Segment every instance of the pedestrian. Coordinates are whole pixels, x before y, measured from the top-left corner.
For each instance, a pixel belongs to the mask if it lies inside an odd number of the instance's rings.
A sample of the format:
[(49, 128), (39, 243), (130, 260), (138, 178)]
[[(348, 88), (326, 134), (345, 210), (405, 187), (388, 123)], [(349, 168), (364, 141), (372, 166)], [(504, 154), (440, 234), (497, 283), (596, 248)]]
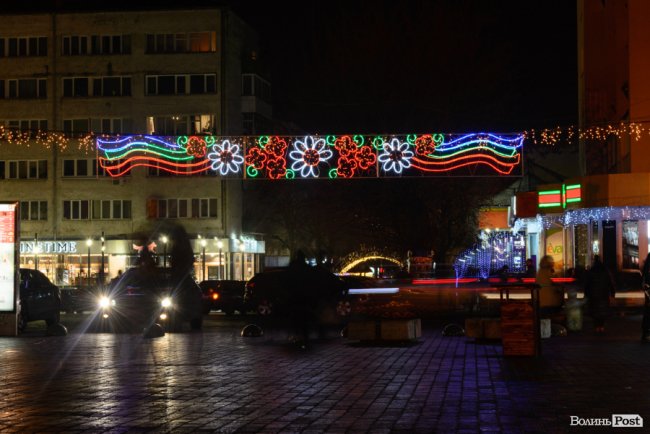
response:
[(526, 261), (525, 266), (525, 277), (535, 277), (535, 267), (532, 258), (528, 258)]
[(611, 273), (605, 266), (598, 255), (595, 255), (591, 269), (587, 273), (584, 291), (589, 313), (593, 319), (596, 333), (603, 333), (605, 330), (605, 321), (611, 314), (611, 304), (613, 304), (616, 289), (613, 277)]
[(643, 266), (642, 275), (642, 288), (644, 292), (644, 296), (645, 300), (644, 306), (642, 326), (642, 340), (646, 342), (650, 342), (650, 252), (647, 256)]
[(564, 299), (564, 290), (562, 286), (555, 284), (552, 280), (554, 273), (554, 261), (551, 255), (546, 255), (540, 260), (539, 269), (536, 278), (536, 283), (540, 286), (539, 293), (539, 301), (541, 318), (548, 318), (556, 315), (561, 312)]

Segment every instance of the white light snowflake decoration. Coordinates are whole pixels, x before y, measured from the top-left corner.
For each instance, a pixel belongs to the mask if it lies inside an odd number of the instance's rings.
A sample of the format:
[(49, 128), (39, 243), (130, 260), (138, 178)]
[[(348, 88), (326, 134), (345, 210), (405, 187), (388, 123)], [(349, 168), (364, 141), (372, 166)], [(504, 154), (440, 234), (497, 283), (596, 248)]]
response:
[(289, 153), (289, 156), (293, 161), (291, 169), (300, 173), (301, 177), (305, 178), (310, 177), (319, 177), (319, 163), (326, 162), (333, 156), (333, 152), (328, 148), (324, 139), (311, 136), (306, 136), (302, 141), (296, 140), (293, 145), (294, 150)]
[(222, 175), (227, 175), (231, 173), (238, 173), (240, 170), (244, 161), (244, 157), (240, 153), (240, 146), (236, 144), (232, 144), (229, 140), (224, 140), (223, 142), (212, 145), (212, 152), (208, 154), (208, 159), (212, 161), (211, 166), (212, 170), (217, 171)]
[(378, 160), (382, 165), (383, 172), (393, 172), (397, 174), (401, 174), (403, 170), (409, 168), (411, 165), (411, 159), (415, 154), (408, 148), (410, 147), (408, 142), (400, 142), (398, 138), (393, 138), (390, 142), (383, 143), (383, 152), (379, 155)]

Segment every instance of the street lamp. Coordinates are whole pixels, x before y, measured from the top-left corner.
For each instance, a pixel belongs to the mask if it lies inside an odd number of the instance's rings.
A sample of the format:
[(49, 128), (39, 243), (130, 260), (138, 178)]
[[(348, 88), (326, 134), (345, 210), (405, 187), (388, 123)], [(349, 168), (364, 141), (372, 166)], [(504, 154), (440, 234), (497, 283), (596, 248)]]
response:
[(205, 250), (207, 243), (206, 239), (201, 239), (202, 253), (202, 280), (206, 280), (205, 276), (206, 270), (206, 255)]
[(101, 266), (99, 275), (100, 277), (100, 286), (102, 289), (104, 285), (105, 275), (104, 277), (105, 259), (105, 242), (104, 231), (102, 231), (101, 236)]
[(245, 245), (244, 241), (242, 241), (240, 240), (239, 248), (241, 252), (241, 271), (242, 281), (246, 280), (245, 279), (244, 274), (244, 257)]
[(223, 263), (222, 260), (222, 254), (223, 242), (220, 240), (217, 241), (218, 252), (219, 256), (218, 257), (218, 279), (221, 280), (221, 268)]
[(166, 268), (166, 263), (167, 261), (166, 257), (167, 253), (167, 249), (168, 237), (165, 235), (164, 234), (161, 238), (161, 240), (163, 244), (163, 268)]
[(87, 251), (87, 286), (90, 287), (91, 266), (91, 247), (93, 242), (91, 238), (86, 239)]

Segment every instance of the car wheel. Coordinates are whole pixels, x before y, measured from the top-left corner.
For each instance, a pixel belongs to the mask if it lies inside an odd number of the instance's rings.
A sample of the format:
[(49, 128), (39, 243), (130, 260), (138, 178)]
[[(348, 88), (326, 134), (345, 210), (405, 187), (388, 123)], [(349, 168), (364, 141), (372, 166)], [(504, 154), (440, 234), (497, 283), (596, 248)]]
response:
[(269, 302), (265, 300), (259, 303), (257, 309), (258, 314), (259, 314), (263, 316), (267, 316), (271, 314), (273, 310), (272, 307), (273, 309), (272, 303)]

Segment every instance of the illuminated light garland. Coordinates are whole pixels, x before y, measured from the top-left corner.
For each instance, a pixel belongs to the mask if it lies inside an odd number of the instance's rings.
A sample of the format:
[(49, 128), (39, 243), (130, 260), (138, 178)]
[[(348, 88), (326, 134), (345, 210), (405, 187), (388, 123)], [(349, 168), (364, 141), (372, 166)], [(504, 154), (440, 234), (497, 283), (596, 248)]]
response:
[(240, 153), (240, 145), (231, 143), (229, 140), (225, 140), (218, 144), (215, 143), (212, 147), (212, 152), (207, 155), (208, 159), (212, 162), (211, 166), (212, 170), (217, 171), (223, 176), (233, 173), (237, 173), (239, 172), (244, 161), (244, 157)]
[(613, 220), (650, 220), (650, 207), (646, 206), (633, 207), (631, 206), (623, 207), (609, 207), (587, 208), (579, 208), (565, 211), (561, 214), (537, 215), (537, 222), (547, 230), (557, 224), (561, 225), (565, 227), (580, 224), (589, 224), (594, 221)]
[[(237, 137), (191, 136), (168, 137), (150, 136), (98, 137), (96, 147), (102, 166), (113, 176), (121, 176), (138, 166), (158, 167), (171, 173), (192, 175), (201, 170), (214, 172), (221, 176), (231, 176), (238, 173), (245, 177), (275, 179), (335, 177), (343, 178), (390, 176), (414, 176), (441, 173), (460, 173), (464, 175), (514, 175), (522, 173), (521, 160), (522, 136), (500, 136), (482, 133), (457, 136), (447, 136), (440, 134), (430, 134), (386, 137), (376, 135), (369, 141), (362, 135), (284, 137), (278, 136)], [(132, 164), (127, 166), (113, 167), (128, 159)]]
[(457, 278), (474, 277), (487, 280), (489, 276), (495, 274), (505, 266), (510, 273), (523, 273), (525, 270), (525, 247), (523, 235), (509, 231), (498, 231), (489, 233), (485, 232), (481, 232), (481, 241), (471, 248), (464, 251), (455, 259), (453, 266), (456, 272)]
[(499, 174), (506, 175), (510, 174), (515, 167), (519, 165), (520, 161), (519, 153), (516, 156), (515, 161), (510, 163), (501, 161), (494, 157), (489, 155), (484, 155), (479, 154), (475, 155), (469, 155), (449, 160), (441, 161), (427, 161), (417, 158), (413, 158), (413, 167), (424, 172), (446, 172), (459, 169), (464, 167), (482, 165), (489, 167)]
[(289, 156), (293, 161), (291, 169), (300, 173), (303, 178), (319, 176), (319, 165), (328, 161), (333, 156), (333, 152), (326, 148), (326, 143), (324, 139), (316, 138), (313, 136), (305, 136), (303, 140), (296, 140), (293, 145), (293, 150), (289, 152)]
[(400, 175), (404, 169), (408, 169), (411, 165), (410, 161), (414, 154), (409, 148), (410, 147), (408, 142), (401, 142), (398, 138), (394, 138), (388, 143), (384, 143), (383, 148), (383, 152), (378, 156), (378, 160), (382, 165), (382, 170), (385, 172), (393, 172)]

